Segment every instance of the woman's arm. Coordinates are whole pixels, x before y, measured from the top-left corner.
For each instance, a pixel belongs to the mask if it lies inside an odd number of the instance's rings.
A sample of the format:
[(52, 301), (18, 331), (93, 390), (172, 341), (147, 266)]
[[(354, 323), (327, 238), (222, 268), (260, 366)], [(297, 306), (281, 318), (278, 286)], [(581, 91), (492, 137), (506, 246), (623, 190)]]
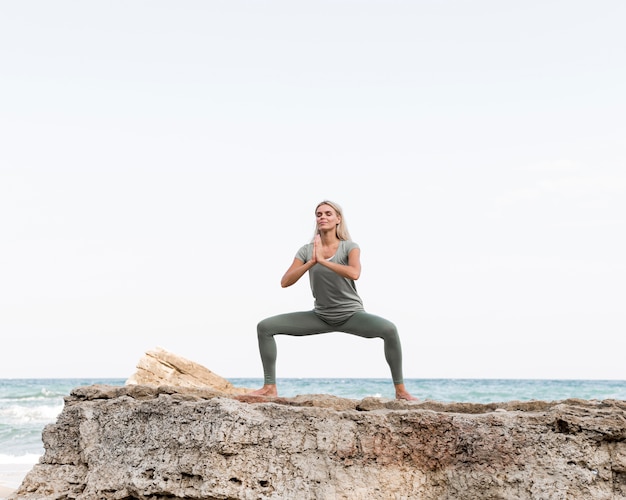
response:
[(360, 256), (360, 249), (354, 248), (349, 252), (348, 259), (348, 265), (339, 264), (334, 262), (323, 259), (318, 260), (317, 263), (326, 267), (343, 277), (353, 280), (358, 280), (361, 271)]
[(287, 271), (286, 271), (281, 280), (281, 287), (285, 288), (290, 286), (297, 282), (309, 269), (315, 265), (316, 261), (314, 255), (312, 259), (305, 263), (301, 260), (295, 257), (293, 262)]

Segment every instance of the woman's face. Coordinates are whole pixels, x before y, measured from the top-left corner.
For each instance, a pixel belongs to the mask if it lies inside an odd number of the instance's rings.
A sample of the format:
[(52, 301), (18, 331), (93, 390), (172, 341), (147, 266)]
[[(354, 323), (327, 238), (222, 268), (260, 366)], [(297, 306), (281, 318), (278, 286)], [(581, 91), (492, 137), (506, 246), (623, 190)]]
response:
[(340, 219), (337, 215), (335, 211), (331, 206), (325, 204), (321, 204), (316, 210), (316, 221), (318, 230), (321, 231), (335, 228), (340, 223)]

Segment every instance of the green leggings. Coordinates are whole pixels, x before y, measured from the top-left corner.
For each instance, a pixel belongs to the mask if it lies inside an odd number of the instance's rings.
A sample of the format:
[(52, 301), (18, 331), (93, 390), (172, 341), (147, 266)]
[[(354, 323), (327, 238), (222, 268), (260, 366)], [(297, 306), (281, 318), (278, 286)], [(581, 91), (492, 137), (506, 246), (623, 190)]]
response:
[(258, 323), (257, 328), (259, 348), (264, 372), (264, 384), (276, 384), (276, 378), (275, 371), (277, 355), (277, 349), (274, 336), (280, 334), (295, 336), (305, 336), (333, 332), (340, 332), (352, 334), (366, 338), (382, 338), (384, 342), (384, 351), (386, 360), (390, 368), (394, 384), (403, 384), (401, 343), (395, 325), (384, 318), (361, 311), (355, 313), (346, 321), (338, 325), (329, 325), (312, 311), (306, 311), (283, 314), (267, 318)]

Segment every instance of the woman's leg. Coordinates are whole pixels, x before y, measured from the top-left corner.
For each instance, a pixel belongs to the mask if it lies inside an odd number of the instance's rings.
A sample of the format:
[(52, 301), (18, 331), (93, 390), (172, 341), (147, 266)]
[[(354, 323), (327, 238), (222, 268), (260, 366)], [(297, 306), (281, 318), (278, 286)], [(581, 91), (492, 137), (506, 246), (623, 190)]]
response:
[(390, 321), (384, 318), (363, 311), (359, 311), (352, 316), (346, 322), (337, 328), (338, 331), (352, 334), (366, 338), (382, 338), (384, 342), (384, 350), (385, 358), (390, 368), (392, 377), (396, 392), (396, 398), (401, 399), (415, 400), (415, 398), (409, 394), (404, 385), (403, 376), (401, 342), (395, 325)]
[(257, 330), (259, 347), (264, 373), (264, 385), (276, 385), (275, 367), (277, 356), (277, 349), (274, 335), (282, 334), (294, 336), (304, 336), (334, 331), (334, 327), (330, 326), (322, 320), (312, 311), (306, 311), (283, 314), (267, 318), (258, 323)]
[(392, 377), (394, 384), (403, 384), (402, 355), (401, 344), (396, 326), (390, 321), (384, 318), (361, 311), (351, 316), (347, 321), (338, 327), (338, 331), (352, 334), (366, 338), (382, 338), (384, 342), (384, 348), (385, 358), (391, 370)]

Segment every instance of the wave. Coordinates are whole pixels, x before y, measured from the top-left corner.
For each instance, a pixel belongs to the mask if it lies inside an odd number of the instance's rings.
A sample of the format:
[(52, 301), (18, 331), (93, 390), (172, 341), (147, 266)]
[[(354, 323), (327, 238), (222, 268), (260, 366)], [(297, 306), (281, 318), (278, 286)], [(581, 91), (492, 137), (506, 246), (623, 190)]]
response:
[(4, 465), (7, 464), (16, 464), (33, 465), (37, 463), (42, 455), (30, 453), (19, 455), (14, 455), (4, 454), (0, 453), (0, 464)]
[(33, 423), (47, 423), (55, 420), (61, 412), (63, 408), (63, 403), (43, 405), (27, 406), (16, 404), (0, 407), (0, 419), (3, 423), (15, 426), (23, 425)]

